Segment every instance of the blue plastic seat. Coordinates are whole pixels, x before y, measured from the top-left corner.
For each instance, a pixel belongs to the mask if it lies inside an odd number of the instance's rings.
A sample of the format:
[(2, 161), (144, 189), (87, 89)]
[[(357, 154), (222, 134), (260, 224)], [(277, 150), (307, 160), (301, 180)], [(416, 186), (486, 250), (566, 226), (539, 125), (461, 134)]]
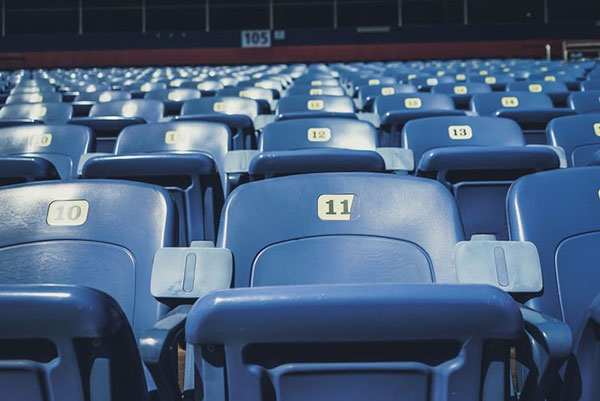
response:
[(515, 78), (507, 74), (496, 74), (492, 75), (484, 74), (479, 74), (475, 75), (470, 75), (466, 78), (468, 82), (479, 83), (484, 83), (491, 86), (493, 90), (497, 91), (501, 91), (505, 90), (507, 84), (515, 81)]
[(9, 95), (6, 100), (5, 104), (22, 104), (41, 103), (45, 102), (49, 103), (62, 101), (62, 94), (55, 92), (35, 92), (37, 93), (14, 94)]
[(54, 103), (16, 104), (6, 105), (0, 109), (0, 127), (28, 124), (64, 124), (68, 122), (71, 117), (73, 109), (70, 104), (56, 102)]
[[(110, 394), (111, 399), (130, 399), (143, 400), (148, 399), (148, 391), (139, 354), (136, 348), (136, 341), (126, 318), (117, 303), (107, 295), (89, 288), (66, 286), (15, 285), (11, 286), (0, 285), (0, 316), (5, 327), (0, 334), (0, 362), (2, 366), (0, 381), (3, 397), (8, 400), (25, 400), (32, 401), (64, 398), (66, 393), (70, 399), (79, 400)], [(99, 352), (98, 348), (102, 345), (104, 349)]]
[(543, 93), (517, 92), (494, 92), (474, 95), (471, 100), (471, 110), (481, 116), (495, 116), (513, 119), (520, 125), (526, 136), (527, 143), (534, 144), (545, 144), (545, 135), (544, 133), (547, 123), (554, 118), (574, 114), (574, 111), (566, 108), (555, 108), (550, 97)]
[(380, 96), (389, 96), (400, 93), (417, 93), (417, 89), (416, 86), (409, 84), (394, 84), (392, 85), (372, 85), (362, 86), (358, 88), (358, 97), (362, 105), (363, 110), (367, 111), (371, 110), (375, 99)]
[(373, 110), (380, 118), (380, 146), (400, 146), (400, 132), (403, 126), (409, 121), (415, 119), (436, 116), (460, 116), (465, 114), (464, 111), (456, 110), (453, 100), (449, 96), (441, 94), (421, 93), (414, 94), (399, 94), (388, 96), (382, 96), (375, 99)]
[(185, 88), (194, 89), (200, 91), (201, 96), (215, 96), (216, 93), (224, 88), (224, 85), (220, 81), (216, 80), (207, 80), (199, 82), (185, 82), (177, 87), (184, 89)]
[(479, 399), (492, 392), (500, 399), (508, 399), (508, 382), (489, 380), (495, 361), (507, 361), (509, 345), (522, 335), (523, 325), (518, 305), (506, 293), (487, 286), (456, 286), (455, 270), (451, 263), (454, 247), (463, 237), (458, 211), (450, 194), (438, 182), (418, 178), (366, 173), (330, 173), (288, 176), (246, 184), (233, 191), (225, 206), (218, 246), (229, 248), (233, 252), (235, 289), (216, 292), (198, 301), (190, 313), (186, 326), (186, 339), (194, 345), (197, 371), (202, 379), (202, 395), (212, 400), (237, 399), (270, 400), (291, 400), (308, 398), (312, 400), (370, 399), (395, 400), (400, 392), (411, 399), (426, 399), (431, 394), (438, 394), (441, 399)]
[[(600, 396), (597, 385), (598, 367), (598, 312), (600, 305), (598, 295), (600, 291), (598, 272), (593, 261), (598, 259), (598, 243), (600, 227), (600, 213), (598, 209), (598, 182), (600, 178), (600, 167), (587, 167), (560, 170), (536, 174), (518, 179), (509, 191), (507, 204), (511, 239), (518, 241), (531, 241), (537, 246), (543, 271), (544, 291), (527, 303), (531, 307), (564, 321), (571, 327), (574, 337), (573, 352), (567, 364), (562, 395), (564, 400), (594, 400)], [(559, 395), (561, 381), (558, 377), (552, 394)]]
[(580, 83), (581, 91), (600, 91), (600, 77), (599, 79), (589, 80), (584, 81)]
[(507, 191), (513, 180), (520, 176), (535, 172), (558, 168), (561, 160), (554, 150), (544, 147), (525, 147), (525, 138), (519, 126), (512, 120), (494, 117), (433, 117), (410, 121), (404, 127), (402, 134), (402, 146), (412, 150), (415, 161), (415, 174), (436, 179), (443, 183), (454, 195), (460, 211), (465, 235), (469, 238), (475, 234), (494, 234), (498, 239), (506, 240), (508, 236), (505, 207)]
[(139, 98), (139, 99), (143, 98), (144, 94), (151, 91), (156, 90), (167, 89), (167, 84), (163, 82), (142, 82), (140, 83), (133, 83), (122, 87), (121, 90), (131, 93), (133, 99)]
[(302, 85), (308, 85), (313, 87), (330, 86), (339, 86), (339, 82), (329, 74), (307, 74), (300, 77), (294, 81), (295, 84)]
[(131, 99), (131, 95), (129, 92), (108, 90), (106, 91), (84, 92), (76, 96), (72, 102), (73, 108), (73, 116), (75, 117), (88, 116), (90, 110), (94, 104), (118, 100), (127, 100)]
[(348, 96), (344, 90), (341, 86), (325, 86), (317, 87), (308, 85), (304, 85), (294, 84), (286, 92), (287, 96), (294, 96), (298, 95), (305, 96)]
[(419, 74), (416, 76), (411, 78), (409, 75), (408, 79), (408, 83), (416, 86), (422, 91), (428, 92), (432, 90), (432, 88), (440, 84), (451, 84), (456, 82), (455, 78), (451, 76), (436, 76), (425, 74)]
[(285, 97), (279, 100), (275, 112), (278, 120), (282, 120), (311, 117), (335, 117), (352, 118), (356, 119), (354, 103), (350, 97), (325, 95), (319, 96), (294, 95)]
[(567, 158), (567, 163), (569, 167), (587, 166), (592, 160), (594, 153), (600, 150), (600, 113), (561, 117), (554, 119), (548, 124), (546, 133), (547, 137), (547, 141), (550, 145), (563, 147)]
[(575, 92), (570, 95), (568, 99), (568, 104), (570, 108), (574, 110), (578, 113), (595, 113), (600, 112), (600, 90), (589, 90), (591, 91), (579, 92)]
[(254, 177), (264, 176), (268, 177), (291, 174), (317, 172), (356, 171), (369, 171), (376, 172), (385, 170), (385, 164), (381, 156), (375, 151), (377, 146), (377, 132), (371, 123), (343, 118), (306, 118), (272, 122), (265, 126), (259, 139), (259, 149), (262, 153), (256, 156), (250, 163), (249, 170), (250, 175)]
[(165, 109), (165, 115), (178, 115), (184, 102), (188, 100), (197, 99), (201, 97), (200, 91), (195, 89), (181, 88), (174, 89), (165, 89), (149, 91), (144, 94), (144, 99), (154, 99), (163, 102)]
[(128, 126), (139, 124), (152, 123), (157, 122), (163, 117), (164, 109), (163, 103), (157, 100), (133, 99), (131, 100), (117, 100), (106, 102), (100, 102), (93, 105), (89, 112), (89, 117), (76, 117), (71, 119), (70, 123), (80, 125), (88, 126), (93, 130), (97, 138), (97, 146), (96, 150), (99, 152), (112, 152), (115, 140), (120, 131)]
[(468, 108), (469, 102), (471, 98), (474, 94), (491, 92), (491, 87), (484, 83), (476, 83), (459, 82), (455, 83), (449, 83), (439, 84), (433, 87), (432, 88), (432, 93), (436, 93), (445, 94), (451, 96), (454, 101), (457, 108), (465, 109)]
[(562, 82), (542, 81), (533, 81), (529, 81), (509, 82), (506, 87), (507, 92), (519, 92), (542, 93), (546, 94), (552, 99), (555, 106), (558, 107), (565, 107), (567, 98), (569, 96), (570, 92), (566, 85)]
[(178, 207), (179, 215), (179, 241), (184, 247), (196, 240), (215, 240), (221, 208), (229, 186), (224, 168), (224, 157), (229, 148), (231, 134), (227, 126), (221, 123), (193, 121), (178, 121), (131, 126), (124, 129), (116, 140), (114, 155), (101, 156), (88, 159), (82, 168), (82, 177), (87, 178), (115, 178), (149, 182), (161, 185), (169, 190)]
[(256, 137), (254, 127), (254, 120), (257, 116), (259, 111), (259, 106), (257, 101), (251, 99), (238, 97), (224, 97), (218, 96), (185, 101), (184, 103), (178, 120), (194, 121), (206, 121), (219, 122), (228, 125), (233, 135), (231, 148), (236, 149), (251, 149), (256, 147)]
[(273, 91), (268, 89), (246, 86), (238, 86), (234, 87), (227, 87), (218, 91), (215, 96), (224, 97), (239, 97), (252, 99), (258, 102), (259, 106), (259, 114), (270, 114), (274, 108), (275, 98)]
[(1, 166), (0, 175), (2, 183), (31, 181), (60, 178), (67, 179), (77, 177), (77, 168), (79, 160), (82, 155), (91, 151), (94, 146), (94, 136), (90, 129), (86, 127), (67, 125), (34, 125), (30, 126), (17, 126), (0, 128), (0, 162)]
[[(155, 323), (169, 311), (170, 307), (156, 300), (150, 293), (151, 268), (155, 252), (161, 247), (177, 245), (176, 212), (167, 192), (159, 187), (130, 182), (78, 180), (69, 182), (29, 183), (0, 189), (0, 201), (3, 206), (2, 223), (0, 227), (0, 284), (6, 289), (5, 285), (42, 284), (77, 285), (102, 291), (114, 299), (131, 325), (136, 338), (154, 327)], [(137, 355), (130, 340), (117, 343), (106, 343), (87, 346), (67, 343), (67, 339), (80, 337), (81, 331), (80, 319), (88, 323), (89, 334), (107, 332), (93, 329), (111, 327), (115, 335), (120, 327), (110, 325), (120, 319), (115, 313), (116, 305), (106, 305), (100, 296), (86, 295), (80, 291), (66, 292), (76, 297), (62, 300), (51, 291), (30, 296), (21, 293), (23, 303), (14, 304), (13, 311), (24, 305), (40, 313), (40, 320), (13, 320), (11, 331), (3, 330), (2, 337), (20, 332), (19, 325), (23, 324), (23, 331), (39, 323), (38, 333), (44, 338), (59, 342), (54, 346), (65, 352), (75, 346), (82, 361), (89, 361), (117, 353), (128, 356)], [(106, 393), (106, 382), (101, 379), (106, 369), (98, 365), (98, 374), (92, 387), (80, 382), (77, 387), (90, 388), (99, 394)], [(53, 371), (53, 363), (42, 366), (28, 365), (29, 376), (12, 376), (13, 380), (22, 377), (31, 384), (31, 371)], [(42, 383), (51, 384), (53, 392), (64, 391), (59, 382), (48, 381), (58, 377), (38, 376)], [(159, 379), (170, 376), (171, 383), (177, 383), (170, 370), (163, 367), (162, 373), (154, 376), (159, 386), (166, 384)], [(132, 383), (131, 391), (139, 390), (136, 386), (142, 368), (141, 364), (135, 371), (121, 373), (126, 377), (130, 374), (137, 379)], [(10, 373), (3, 369), (0, 380), (10, 380)], [(73, 361), (75, 356), (69, 353), (62, 356), (65, 362)], [(147, 366), (154, 372), (161, 372), (156, 362)], [(88, 376), (85, 367), (90, 362), (86, 362), (78, 368)], [(57, 300), (49, 306), (45, 301), (52, 297)], [(150, 376), (146, 376), (150, 390), (153, 386)], [(29, 303), (39, 302), (39, 310)], [(16, 339), (28, 338), (24, 332)], [(77, 365), (70, 365), (67, 369), (78, 369)], [(166, 393), (173, 387), (162, 387)], [(111, 311), (111, 318), (103, 311)], [(3, 360), (3, 365), (13, 363)], [(96, 305), (100, 309), (88, 309)], [(97, 352), (101, 344), (103, 352)], [(169, 348), (174, 344), (167, 341)]]

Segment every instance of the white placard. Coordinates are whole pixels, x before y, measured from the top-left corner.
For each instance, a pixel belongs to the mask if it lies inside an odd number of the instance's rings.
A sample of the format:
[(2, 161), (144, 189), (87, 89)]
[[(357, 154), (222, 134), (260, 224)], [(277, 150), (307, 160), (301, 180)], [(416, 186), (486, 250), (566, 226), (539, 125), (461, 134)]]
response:
[(242, 30), (241, 33), (241, 48), (266, 47), (271, 47), (271, 32), (268, 30)]

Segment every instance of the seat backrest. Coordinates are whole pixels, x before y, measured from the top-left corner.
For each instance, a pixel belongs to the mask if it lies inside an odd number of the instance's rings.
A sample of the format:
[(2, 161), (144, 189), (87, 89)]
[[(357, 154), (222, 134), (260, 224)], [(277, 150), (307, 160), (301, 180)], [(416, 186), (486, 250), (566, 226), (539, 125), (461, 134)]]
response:
[(246, 86), (248, 87), (241, 86), (239, 87), (227, 87), (218, 91), (217, 96), (226, 97), (235, 96), (257, 100), (264, 100), (270, 103), (274, 100), (274, 96), (273, 91), (268, 89)]
[(478, 74), (476, 75), (470, 75), (468, 78), (468, 82), (484, 83), (490, 85), (506, 85), (507, 83), (515, 81), (516, 79), (506, 74), (496, 74), (492, 75), (486, 74)]
[(54, 102), (56, 103), (17, 104), (5, 105), (0, 111), (0, 120), (31, 120), (40, 121), (49, 124), (64, 124), (70, 119), (73, 111), (72, 105), (65, 103)]
[(460, 83), (446, 83), (437, 85), (432, 88), (432, 93), (437, 93), (446, 94), (452, 96), (459, 96), (472, 95), (478, 93), (486, 93), (491, 92), (490, 86), (484, 83), (479, 83), (473, 82), (467, 83), (464, 82)]
[(470, 106), (471, 110), (479, 115), (493, 115), (500, 110), (516, 110), (523, 109), (527, 110), (532, 109), (551, 109), (554, 107), (552, 101), (548, 95), (541, 93), (517, 92), (506, 93), (502, 92), (475, 94), (471, 99)]
[(2, 206), (0, 217), (0, 284), (70, 284), (91, 287), (106, 293), (116, 300), (131, 323), (136, 334), (152, 325), (164, 310), (150, 293), (150, 282), (152, 262), (157, 248), (177, 245), (175, 211), (168, 193), (159, 187), (132, 182), (101, 180), (81, 180), (66, 182), (34, 183), (0, 188), (0, 202)]
[(330, 96), (326, 95), (318, 96), (294, 95), (281, 98), (278, 103), (275, 114), (279, 116), (284, 116), (288, 114), (317, 112), (318, 113), (355, 113), (355, 107), (351, 98), (344, 96)]
[(424, 153), (431, 149), (444, 147), (465, 146), (525, 146), (525, 140), (521, 129), (517, 123), (509, 119), (493, 117), (450, 116), (446, 117), (433, 117), (414, 120), (407, 122), (403, 128), (401, 142), (403, 147), (412, 150), (415, 162), (418, 163)]
[(219, 233), (218, 246), (229, 248), (234, 256), (234, 286), (239, 287), (290, 284), (392, 282), (423, 283), (456, 281), (452, 259), (455, 243), (463, 239), (462, 228), (456, 206), (451, 194), (439, 183), (433, 180), (372, 173), (323, 173), (290, 176), (265, 180), (242, 185), (231, 193), (224, 208)]
[(579, 113), (583, 113), (600, 112), (600, 90), (594, 90), (590, 91), (580, 92), (575, 92), (569, 95), (568, 102), (568, 106)]
[(176, 89), (164, 89), (149, 91), (144, 94), (144, 99), (151, 99), (158, 100), (164, 102), (181, 102), (193, 99), (199, 99), (201, 96), (201, 92), (195, 89), (178, 88)]
[(594, 153), (600, 149), (600, 113), (589, 114), (561, 117), (551, 120), (547, 127), (546, 134), (548, 144), (555, 146), (559, 146), (564, 149), (569, 167), (586, 166), (591, 160)]
[(308, 85), (313, 87), (328, 86), (339, 86), (339, 82), (330, 75), (328, 74), (307, 74), (302, 76), (295, 80), (295, 84), (302, 85)]
[(306, 96), (347, 96), (343, 88), (339, 86), (321, 86), (317, 87), (315, 86), (295, 84), (288, 89), (287, 94), (289, 96), (303, 95)]
[(519, 92), (542, 93), (553, 93), (568, 92), (568, 88), (565, 84), (561, 82), (541, 81), (519, 81), (517, 82), (512, 82), (507, 84), (506, 89), (509, 92)]
[[(71, 400), (98, 399), (109, 392), (102, 385), (110, 386), (110, 400), (125, 399), (147, 400), (148, 388), (144, 379), (144, 372), (134, 337), (125, 317), (116, 302), (107, 295), (89, 288), (59, 285), (0, 285), (0, 317), (4, 323), (0, 338), (0, 362), (2, 366), (0, 373), (0, 386), (5, 400), (43, 401), (65, 399), (65, 394)], [(102, 353), (97, 350), (99, 343), (103, 346)]]
[(142, 92), (142, 93), (151, 91), (156, 90), (165, 89), (167, 88), (167, 84), (163, 82), (142, 82), (124, 86), (122, 90), (130, 92)]
[(216, 114), (245, 115), (252, 119), (257, 117), (259, 109), (258, 103), (254, 100), (246, 98), (236, 97), (224, 97), (218, 96), (185, 101), (181, 110), (181, 115), (206, 114)]
[(157, 122), (163, 117), (164, 107), (163, 103), (157, 100), (135, 99), (130, 100), (118, 100), (102, 103), (97, 103), (90, 109), (89, 116), (92, 117), (114, 117), (139, 118), (149, 123)]
[(49, 102), (47, 103), (56, 102), (62, 102), (62, 95), (57, 92), (40, 92), (38, 93), (12, 94), (6, 99), (6, 104), (21, 104), (38, 103)]
[(189, 88), (204, 92), (215, 92), (220, 90), (224, 88), (224, 85), (220, 81), (214, 80), (205, 80), (207, 81), (193, 82), (187, 82), (183, 83), (178, 87), (185, 88)]
[(222, 185), (225, 185), (224, 159), (229, 147), (231, 133), (228, 127), (224, 124), (212, 122), (188, 121), (174, 121), (170, 122), (128, 126), (119, 134), (115, 146), (115, 155), (125, 155), (151, 153), (208, 153), (213, 160), (222, 178)]
[(455, 110), (455, 104), (449, 96), (442, 94), (418, 93), (412, 94), (408, 93), (406, 94), (397, 94), (390, 96), (383, 96), (377, 97), (374, 103), (374, 112), (382, 116), (389, 112), (401, 111), (405, 111), (440, 110)]
[(594, 80), (589, 80), (581, 82), (580, 86), (582, 91), (600, 91), (600, 79), (592, 79)]
[(356, 120), (340, 118), (308, 118), (273, 122), (265, 126), (259, 139), (259, 150), (266, 151), (272, 151), (317, 148), (337, 148), (363, 150), (374, 150), (377, 146), (377, 133), (373, 125), (367, 122)]
[(75, 97), (74, 102), (99, 102), (103, 103), (118, 100), (126, 100), (131, 99), (131, 93), (123, 91), (112, 91), (107, 91), (85, 92), (79, 94)]
[(389, 96), (400, 93), (417, 93), (417, 89), (414, 85), (408, 84), (395, 84), (391, 85), (375, 85), (361, 86), (359, 89), (359, 93), (360, 97), (364, 99), (369, 98), (373, 98), (379, 96)]
[(8, 155), (12, 156), (23, 155), (31, 155), (40, 156), (52, 162), (63, 179), (73, 178), (77, 177), (77, 167), (81, 156), (91, 151), (94, 145), (94, 137), (92, 131), (87, 127), (72, 125), (26, 125), (0, 128), (0, 155)]
[(600, 218), (599, 197), (600, 167), (587, 167), (555, 170), (522, 177), (513, 184), (508, 194), (507, 202), (510, 236), (512, 240), (533, 242), (538, 250), (542, 267), (544, 290), (540, 296), (530, 301), (531, 306), (556, 318), (564, 320), (576, 333), (582, 324), (586, 313), (592, 301), (600, 291), (600, 272), (594, 263), (600, 256), (600, 249), (597, 245), (600, 240)]

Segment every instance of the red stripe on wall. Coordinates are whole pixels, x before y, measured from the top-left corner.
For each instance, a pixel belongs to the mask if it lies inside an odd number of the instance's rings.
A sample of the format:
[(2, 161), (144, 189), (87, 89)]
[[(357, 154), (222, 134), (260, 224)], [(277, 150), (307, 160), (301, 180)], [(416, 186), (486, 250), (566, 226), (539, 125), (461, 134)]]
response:
[(159, 49), (105, 50), (16, 52), (0, 53), (0, 68), (31, 68), (117, 66), (181, 65), (274, 63), (391, 60), (510, 57), (544, 57), (544, 44), (551, 44), (554, 58), (560, 56), (562, 40), (546, 41), (512, 41), (421, 43), (349, 45), (282, 46), (267, 48), (205, 48)]

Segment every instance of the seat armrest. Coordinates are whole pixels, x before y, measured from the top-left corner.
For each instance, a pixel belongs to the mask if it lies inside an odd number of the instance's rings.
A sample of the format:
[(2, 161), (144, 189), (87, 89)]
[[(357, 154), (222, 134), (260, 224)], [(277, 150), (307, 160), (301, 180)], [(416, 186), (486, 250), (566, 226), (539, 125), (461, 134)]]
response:
[(528, 344), (517, 348), (517, 359), (530, 369), (521, 394), (521, 400), (545, 400), (546, 396), (554, 394), (555, 390), (554, 386), (559, 377), (561, 368), (571, 353), (573, 342), (573, 336), (569, 327), (566, 323), (525, 306), (520, 306), (521, 312)]
[(177, 370), (173, 368), (177, 363), (177, 347), (179, 338), (183, 331), (187, 317), (192, 305), (180, 305), (175, 308), (156, 322), (153, 328), (143, 331), (140, 336), (138, 342), (141, 356), (143, 361), (148, 368), (157, 386), (161, 401), (175, 401), (181, 399), (181, 393), (178, 383)]
[(408, 172), (414, 170), (414, 158), (412, 149), (392, 147), (378, 147), (376, 150), (384, 160), (385, 164), (385, 169), (388, 171), (397, 171), (395, 172), (403, 171)]

